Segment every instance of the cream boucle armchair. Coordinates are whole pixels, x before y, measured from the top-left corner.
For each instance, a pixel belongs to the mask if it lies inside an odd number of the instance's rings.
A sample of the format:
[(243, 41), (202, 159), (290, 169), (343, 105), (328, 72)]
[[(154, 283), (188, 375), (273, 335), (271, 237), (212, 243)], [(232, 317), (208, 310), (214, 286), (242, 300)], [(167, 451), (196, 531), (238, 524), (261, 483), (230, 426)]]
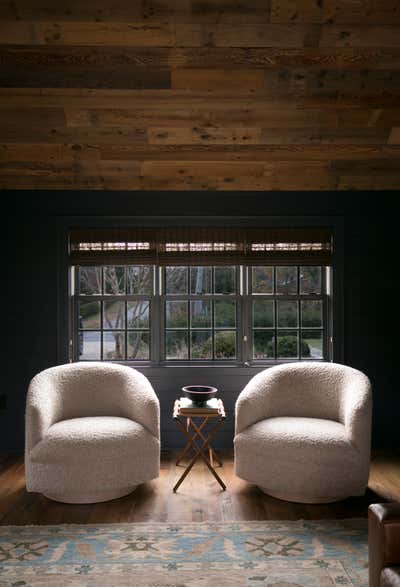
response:
[(325, 503), (364, 493), (368, 481), (370, 452), (371, 416), (372, 400), (369, 380), (363, 373), (347, 366), (331, 363), (298, 362), (269, 368), (256, 375), (239, 395), (236, 405), (235, 456), (235, 471), (238, 476), (257, 485), (266, 493), (285, 500), (306, 503)]
[(69, 503), (93, 503), (113, 499), (130, 493), (140, 483), (158, 477), (160, 460), (159, 401), (150, 383), (145, 376), (130, 367), (109, 363), (94, 362), (90, 363), (74, 363), (50, 368), (38, 374), (31, 382), (27, 396), (26, 413), (26, 438), (25, 459), (27, 491), (39, 492), (54, 500)]

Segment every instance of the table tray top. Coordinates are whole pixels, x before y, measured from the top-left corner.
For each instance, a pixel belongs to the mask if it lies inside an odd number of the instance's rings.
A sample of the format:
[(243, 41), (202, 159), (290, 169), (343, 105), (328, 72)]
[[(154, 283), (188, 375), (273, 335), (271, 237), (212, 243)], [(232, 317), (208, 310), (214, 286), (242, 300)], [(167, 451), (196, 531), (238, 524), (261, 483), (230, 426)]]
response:
[(180, 406), (180, 400), (178, 399), (174, 402), (173, 417), (175, 419), (179, 417), (204, 417), (213, 418), (217, 417), (225, 419), (226, 415), (222, 399), (218, 399), (218, 412), (209, 412), (201, 407), (197, 408), (185, 409), (184, 413), (181, 413)]

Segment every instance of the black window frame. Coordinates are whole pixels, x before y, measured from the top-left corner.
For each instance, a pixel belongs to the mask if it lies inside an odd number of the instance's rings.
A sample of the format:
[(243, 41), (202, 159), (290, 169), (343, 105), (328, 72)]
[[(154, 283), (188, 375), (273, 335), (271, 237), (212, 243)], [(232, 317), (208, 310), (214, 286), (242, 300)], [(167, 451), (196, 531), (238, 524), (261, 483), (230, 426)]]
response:
[[(297, 292), (292, 294), (284, 294), (276, 291), (276, 269), (285, 265), (272, 265), (267, 263), (260, 265), (250, 265), (246, 267), (247, 275), (246, 283), (247, 287), (246, 295), (247, 317), (247, 330), (249, 339), (248, 361), (257, 364), (281, 363), (300, 360), (323, 361), (332, 361), (332, 352), (330, 341), (332, 335), (330, 331), (332, 322), (330, 318), (333, 304), (333, 294), (328, 290), (332, 278), (333, 270), (332, 266), (319, 266), (321, 270), (321, 293), (302, 293), (300, 287), (300, 277), (301, 267), (313, 267), (306, 263), (291, 266), (297, 269), (296, 286)], [(273, 267), (273, 293), (253, 293), (252, 288), (252, 273), (253, 267)], [(274, 312), (274, 325), (270, 327), (255, 327), (253, 321), (253, 309), (255, 300), (268, 300), (273, 302)], [(303, 357), (301, 349), (303, 331), (309, 331), (313, 330), (322, 332), (322, 358)], [(274, 356), (270, 358), (254, 359), (254, 332), (263, 330), (273, 332)], [(322, 301), (322, 316), (321, 327), (302, 327), (302, 305), (303, 301)], [(279, 327), (278, 306), (280, 301), (293, 301), (297, 302), (298, 323), (296, 327)], [(290, 331), (296, 332), (298, 340), (298, 353), (296, 357), (283, 357), (278, 355), (278, 342), (279, 332)]]
[[(159, 364), (181, 364), (190, 366), (195, 364), (202, 365), (241, 365), (243, 361), (242, 358), (242, 348), (240, 342), (240, 334), (242, 329), (240, 289), (240, 277), (239, 266), (235, 266), (235, 292), (231, 294), (222, 294), (213, 292), (206, 294), (192, 294), (190, 286), (190, 276), (191, 266), (185, 266), (188, 270), (188, 294), (177, 294), (167, 293), (166, 288), (166, 274), (164, 266), (159, 268), (162, 276), (162, 289), (160, 297), (162, 318), (160, 322), (161, 336), (161, 340), (159, 358)], [(189, 354), (191, 345), (190, 338), (191, 331), (200, 331), (200, 328), (191, 328), (191, 314), (190, 310), (191, 302), (196, 300), (203, 301), (210, 301), (212, 305), (212, 320), (211, 327), (203, 330), (211, 330), (212, 333), (213, 359), (197, 359), (189, 358), (185, 360), (175, 359), (167, 359), (166, 354), (166, 337), (168, 330), (172, 331), (177, 329), (168, 329), (166, 325), (166, 303), (169, 301), (188, 301), (188, 325), (187, 329), (189, 346)], [(227, 300), (236, 301), (236, 324), (235, 329), (231, 328), (216, 328), (214, 322), (214, 301)], [(235, 357), (231, 359), (223, 358), (219, 359), (214, 357), (215, 351), (215, 333), (220, 330), (231, 331), (236, 331), (235, 344), (236, 350)], [(215, 267), (212, 267), (212, 290), (214, 290), (215, 278)], [(225, 266), (233, 266), (230, 262)]]
[[(100, 332), (100, 358), (92, 360), (107, 360), (136, 366), (141, 365), (178, 365), (189, 366), (198, 365), (211, 366), (224, 364), (229, 365), (243, 366), (248, 364), (257, 366), (303, 360), (322, 361), (331, 360), (329, 319), (333, 299), (327, 289), (328, 274), (332, 274), (331, 267), (321, 266), (321, 293), (300, 293), (300, 275), (301, 267), (313, 266), (305, 264), (291, 266), (296, 269), (296, 293), (287, 294), (276, 292), (276, 270), (286, 265), (272, 265), (267, 263), (260, 265), (235, 265), (235, 291), (231, 293), (215, 293), (215, 267), (212, 268), (212, 292), (197, 294), (191, 292), (190, 281), (192, 266), (182, 266), (187, 272), (188, 287), (186, 293), (167, 293), (166, 284), (166, 267), (148, 265), (151, 269), (152, 292), (140, 294), (128, 294), (126, 283), (124, 292), (119, 294), (105, 293), (104, 271), (109, 265), (101, 265), (101, 278), (103, 291), (99, 294), (82, 294), (79, 290), (79, 266), (73, 266), (75, 290), (73, 297), (74, 318), (73, 337), (73, 360), (90, 360), (92, 359), (80, 359), (81, 349), (81, 338), (85, 332)], [(115, 358), (104, 358), (104, 332), (124, 332), (124, 356), (127, 357), (129, 332), (149, 332), (149, 359)], [(314, 327), (303, 327), (301, 319), (303, 301), (322, 301), (322, 325), (314, 330), (322, 333), (322, 357), (301, 356), (302, 330), (310, 331)], [(212, 331), (212, 359), (199, 359), (190, 357), (191, 335), (193, 331)], [(149, 328), (128, 328), (127, 309), (129, 301), (149, 301)], [(166, 358), (166, 345), (167, 332), (181, 331), (186, 333), (189, 357), (184, 359)], [(124, 328), (105, 328), (103, 319), (104, 304), (110, 301), (119, 301), (125, 304)], [(235, 301), (236, 327), (216, 327), (214, 319), (215, 301)], [(253, 326), (253, 303), (258, 300), (267, 300), (273, 302), (274, 326), (265, 328)], [(272, 293), (253, 293), (252, 288), (252, 276), (254, 267), (272, 267), (274, 288)], [(166, 322), (166, 306), (169, 301), (184, 302), (188, 305), (187, 323), (185, 327), (168, 328)], [(219, 331), (235, 331), (235, 358), (215, 358), (215, 334)], [(204, 328), (191, 326), (191, 305), (192, 301), (210, 301), (212, 309), (211, 326)], [(100, 302), (100, 327), (89, 329), (83, 329), (80, 322), (80, 306), (81, 302)], [(274, 355), (270, 357), (254, 358), (254, 332), (264, 330), (273, 333)], [(279, 327), (277, 309), (280, 302), (295, 301), (297, 305), (298, 323), (295, 327)], [(297, 355), (289, 357), (279, 356), (278, 350), (279, 332), (295, 332), (297, 340)]]
[[(73, 313), (72, 277), (70, 269), (68, 237), (70, 229), (77, 226), (86, 227), (113, 228), (125, 227), (130, 228), (148, 226), (197, 226), (208, 225), (221, 226), (221, 217), (186, 216), (182, 217), (153, 216), (119, 217), (70, 216), (57, 218), (58, 230), (59, 261), (58, 268), (58, 325), (57, 358), (59, 364), (76, 360), (73, 353), (73, 335), (74, 325), (71, 320)], [(343, 303), (344, 237), (344, 225), (343, 218), (339, 216), (335, 217), (312, 216), (306, 217), (281, 217), (251, 216), (253, 217), (223, 217), (224, 226), (237, 226), (239, 220), (240, 226), (291, 227), (329, 227), (332, 233), (334, 244), (332, 263), (334, 277), (331, 288), (334, 302), (329, 309), (327, 320), (328, 331), (327, 344), (329, 355), (325, 360), (329, 361), (342, 362), (344, 354), (343, 339), (343, 316), (344, 312)], [(243, 358), (242, 362), (228, 365), (218, 362), (211, 363), (201, 362), (201, 366), (219, 369), (220, 374), (231, 373), (232, 366), (250, 375), (264, 368), (283, 361), (259, 361), (250, 363)], [(186, 365), (178, 363), (175, 364), (149, 361), (141, 364), (124, 361), (124, 363), (140, 369), (144, 367), (149, 374), (161, 373), (164, 367), (172, 368)], [(153, 320), (160, 320), (162, 316), (157, 316), (157, 308), (153, 308)], [(247, 318), (245, 308), (242, 307), (243, 323)], [(207, 373), (202, 367), (201, 373)], [(187, 365), (194, 366), (192, 362)]]
[[(125, 275), (125, 292), (120, 294), (114, 294), (106, 293), (105, 288), (105, 280), (104, 269), (110, 265), (98, 265), (101, 270), (101, 275), (102, 291), (98, 294), (82, 294), (79, 290), (79, 276), (80, 266), (71, 267), (71, 271), (73, 272), (72, 281), (75, 291), (72, 297), (71, 305), (71, 309), (73, 313), (72, 320), (73, 327), (72, 332), (73, 336), (72, 341), (73, 356), (74, 360), (86, 360), (90, 361), (90, 359), (80, 359), (82, 340), (85, 332), (98, 332), (100, 337), (100, 358), (96, 360), (102, 361), (111, 360), (115, 362), (142, 364), (150, 363), (153, 349), (153, 339), (151, 317), (153, 315), (154, 295), (154, 269), (152, 269), (150, 279), (151, 283), (152, 293), (133, 294), (127, 292), (127, 281)], [(110, 359), (104, 358), (104, 334), (112, 332), (123, 332), (124, 336), (124, 354), (127, 358), (128, 352), (128, 337), (130, 333), (143, 332), (148, 333), (149, 339), (149, 359)], [(128, 323), (128, 303), (138, 301), (149, 302), (149, 328), (129, 328)], [(124, 326), (120, 328), (104, 328), (104, 304), (108, 302), (122, 302), (124, 305)], [(83, 302), (100, 302), (100, 323), (99, 327), (93, 328), (83, 328), (81, 324), (80, 304)]]

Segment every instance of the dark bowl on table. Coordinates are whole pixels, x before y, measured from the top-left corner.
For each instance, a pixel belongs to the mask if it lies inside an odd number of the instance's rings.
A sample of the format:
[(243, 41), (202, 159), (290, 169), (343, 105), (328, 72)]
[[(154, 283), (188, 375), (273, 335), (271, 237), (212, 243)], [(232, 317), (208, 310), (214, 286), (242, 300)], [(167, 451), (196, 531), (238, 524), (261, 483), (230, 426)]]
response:
[(203, 404), (214, 397), (218, 391), (215, 387), (204, 385), (193, 385), (189, 386), (186, 386), (182, 388), (185, 396), (190, 399), (193, 403), (198, 404)]

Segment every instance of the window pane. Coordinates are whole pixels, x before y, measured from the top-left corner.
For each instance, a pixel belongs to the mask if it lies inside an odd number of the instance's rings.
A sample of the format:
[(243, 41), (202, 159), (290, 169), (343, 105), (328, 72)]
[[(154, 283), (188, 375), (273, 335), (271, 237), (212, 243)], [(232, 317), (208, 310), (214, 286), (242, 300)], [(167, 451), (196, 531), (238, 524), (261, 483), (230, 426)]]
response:
[(128, 266), (127, 269), (127, 294), (140, 294), (151, 295), (152, 291), (152, 266)]
[(190, 271), (191, 277), (191, 294), (208, 294), (212, 293), (212, 267), (192, 267)]
[(103, 360), (121, 360), (125, 359), (125, 332), (103, 332)]
[(218, 328), (222, 327), (227, 328), (236, 328), (236, 301), (231, 301), (219, 300), (215, 302), (215, 327)]
[(319, 359), (323, 359), (323, 336), (321, 330), (302, 330), (302, 345), (301, 349), (302, 357), (306, 358)]
[(278, 300), (277, 304), (278, 316), (278, 327), (298, 327), (298, 301), (284, 301)]
[(214, 276), (215, 281), (214, 286), (214, 292), (220, 294), (231, 294), (235, 293), (236, 289), (236, 278), (235, 267), (215, 267), (214, 270), (215, 271)]
[(260, 359), (273, 358), (275, 353), (274, 348), (274, 331), (259, 330), (255, 330), (253, 334), (253, 359)]
[(261, 299), (253, 301), (253, 327), (273, 327), (275, 322), (274, 319), (274, 304), (273, 300), (259, 300)]
[(278, 333), (278, 337), (277, 354), (278, 358), (298, 358), (298, 333), (295, 331), (281, 331)]
[(80, 331), (79, 334), (79, 360), (100, 360), (101, 355), (100, 332), (84, 332)]
[(191, 310), (191, 328), (210, 328), (212, 325), (212, 312), (211, 301), (196, 300), (190, 302)]
[(191, 359), (212, 359), (212, 335), (211, 331), (191, 331)]
[(79, 293), (82, 295), (98, 295), (102, 293), (102, 267), (79, 267)]
[(150, 356), (150, 337), (148, 332), (129, 332), (127, 342), (127, 358), (133, 360), (149, 360)]
[(274, 290), (273, 273), (273, 267), (261, 267), (252, 267), (252, 293), (257, 294), (273, 294)]
[(125, 302), (121, 301), (105, 301), (103, 307), (103, 329), (119, 329), (125, 327)]
[(128, 328), (149, 328), (149, 315), (150, 305), (149, 301), (137, 300), (138, 301), (127, 302), (127, 324)]
[(300, 267), (300, 294), (320, 294), (322, 287), (322, 276), (321, 267)]
[(179, 359), (183, 360), (188, 359), (188, 338), (187, 331), (168, 331), (166, 334), (166, 359)]
[(322, 300), (317, 300), (315, 301), (301, 301), (302, 316), (301, 321), (303, 327), (322, 327)]
[(236, 358), (236, 331), (215, 331), (215, 357), (218, 359), (232, 359)]
[(185, 301), (166, 301), (166, 328), (188, 328), (188, 303)]
[(276, 267), (276, 290), (277, 294), (283, 294), (290, 295), (297, 294), (297, 267), (288, 266), (290, 267)]
[(118, 295), (125, 293), (125, 267), (121, 266), (108, 266), (104, 268), (104, 290), (106, 294)]
[(166, 275), (166, 294), (188, 294), (188, 267), (166, 267), (165, 271)]
[(96, 301), (80, 301), (79, 304), (79, 328), (90, 329), (100, 329), (100, 302)]

